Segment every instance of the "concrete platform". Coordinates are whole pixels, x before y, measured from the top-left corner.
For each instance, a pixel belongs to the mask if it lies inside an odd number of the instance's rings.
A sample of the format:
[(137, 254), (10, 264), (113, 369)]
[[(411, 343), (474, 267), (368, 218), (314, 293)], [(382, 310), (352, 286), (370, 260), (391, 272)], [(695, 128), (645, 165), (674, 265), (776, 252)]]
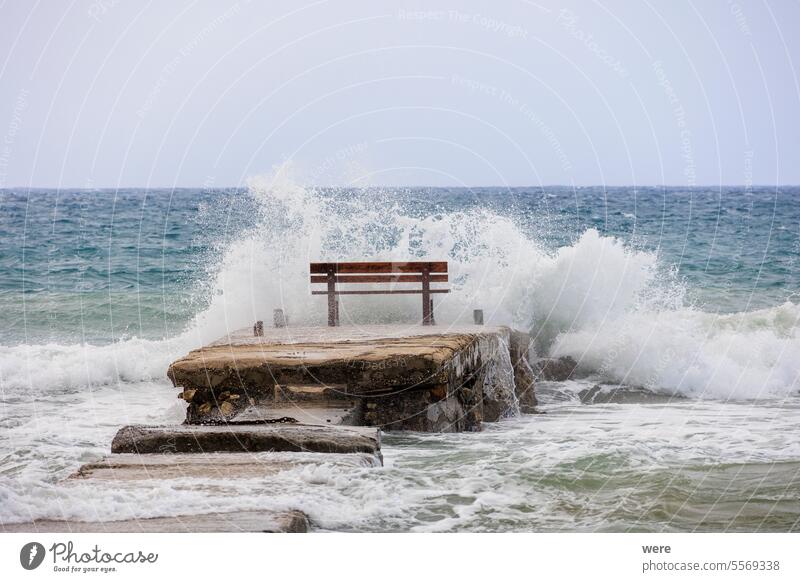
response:
[(235, 422), (292, 420), (306, 424), (369, 425), (394, 430), (446, 431), (479, 430), (481, 423), (532, 409), (535, 404), (532, 375), (527, 360), (528, 336), (503, 327), (469, 325), (453, 326), (382, 325), (353, 327), (265, 328), (263, 336), (254, 336), (251, 328), (240, 330), (192, 352), (170, 365), (167, 376), (183, 391), (178, 395), (188, 403), (186, 423)]
[(169, 455), (173, 453), (246, 452), (280, 452), (357, 453), (380, 454), (380, 439), (377, 429), (365, 427), (334, 427), (286, 424), (249, 424), (245, 425), (171, 425), (159, 426), (133, 425), (122, 428), (112, 440), (111, 453), (128, 453)]
[(288, 470), (324, 464), (356, 469), (381, 466), (380, 458), (372, 453), (333, 454), (319, 453), (304, 454), (300, 453), (183, 453), (170, 454), (113, 454), (99, 461), (81, 466), (67, 481), (77, 484), (86, 479), (105, 481), (144, 481), (191, 478), (216, 479), (246, 479), (270, 476)]
[(328, 326), (299, 327), (289, 326), (281, 328), (265, 327), (262, 336), (254, 336), (252, 328), (244, 328), (236, 330), (211, 343), (206, 347), (245, 346), (283, 346), (313, 344), (343, 344), (354, 342), (378, 343), (383, 340), (393, 340), (421, 337), (443, 337), (459, 335), (492, 334), (507, 327), (501, 326), (479, 325), (468, 324), (424, 326), (417, 324), (383, 324), (332, 327)]
[(194, 515), (100, 522), (91, 522), (59, 520), (44, 520), (15, 524), (0, 524), (0, 531), (7, 533), (206, 533), (233, 532), (296, 533), (308, 532), (310, 526), (307, 516), (299, 511), (293, 510), (282, 512), (263, 511), (249, 512), (215, 513)]
[(174, 384), (188, 390), (215, 389), (224, 386), (232, 388), (261, 388), (278, 384), (320, 384), (344, 386), (356, 394), (386, 392), (399, 384), (438, 383), (446, 379), (442, 374), (444, 365), (481, 338), (489, 338), (508, 334), (508, 328), (480, 326), (438, 327), (381, 325), (357, 327), (269, 328), (264, 330), (264, 336), (254, 337), (251, 329), (240, 330), (192, 352), (172, 364), (167, 373)]

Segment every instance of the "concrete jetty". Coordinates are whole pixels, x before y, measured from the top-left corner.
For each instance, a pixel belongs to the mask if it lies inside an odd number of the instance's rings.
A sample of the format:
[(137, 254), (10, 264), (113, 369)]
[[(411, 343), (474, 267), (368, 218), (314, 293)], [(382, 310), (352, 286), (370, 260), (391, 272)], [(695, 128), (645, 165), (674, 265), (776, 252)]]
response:
[[(148, 487), (171, 480), (194, 481), (253, 479), (316, 463), (329, 463), (353, 472), (382, 465), (381, 430), (446, 431), (479, 431), (483, 423), (535, 410), (534, 373), (528, 361), (529, 336), (507, 328), (477, 325), (444, 327), (386, 325), (382, 326), (260, 329), (241, 329), (191, 353), (171, 364), (167, 373), (187, 405), (186, 420), (180, 425), (134, 425), (121, 428), (111, 443), (111, 455), (82, 467), (62, 484), (66, 487)], [(94, 522), (48, 520), (0, 526), (6, 531), (69, 532), (129, 532), (232, 531), (303, 532), (313, 526), (309, 517), (292, 507), (284, 510), (225, 511), (225, 507), (215, 507), (214, 513)]]

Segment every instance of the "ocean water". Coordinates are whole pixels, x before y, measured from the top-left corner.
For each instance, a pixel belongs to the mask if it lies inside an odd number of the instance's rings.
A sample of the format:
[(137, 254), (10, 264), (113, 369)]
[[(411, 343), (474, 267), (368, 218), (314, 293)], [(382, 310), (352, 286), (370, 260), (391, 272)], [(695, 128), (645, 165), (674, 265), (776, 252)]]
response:
[[(307, 512), (318, 530), (379, 531), (789, 531), (800, 527), (800, 188), (624, 188), (306, 189), (280, 174), (253, 179), (246, 188), (210, 190), (1, 190), (0, 204), (0, 523), (40, 518), (115, 519), (259, 508), (298, 508)], [(483, 433), (448, 435), (386, 434), (383, 469), (347, 469), (328, 464), (293, 470), (257, 482), (183, 481), (130, 485), (58, 484), (81, 464), (103, 457), (117, 428), (126, 423), (180, 422), (185, 409), (165, 375), (168, 363), (193, 348), (283, 308), (295, 324), (325, 324), (325, 303), (309, 296), (307, 264), (314, 260), (406, 260), (413, 258), (448, 259), (453, 292), (439, 300), (436, 310), (439, 325), (470, 320), (473, 308), (483, 308), (488, 321), (532, 331), (537, 356), (570, 355), (580, 362), (579, 379), (537, 387), (544, 413), (487, 424)], [(414, 321), (419, 309), (414, 299), (361, 297), (342, 302), (344, 324)], [(626, 397), (603, 403), (582, 404), (578, 393), (598, 384), (604, 394), (621, 386)]]

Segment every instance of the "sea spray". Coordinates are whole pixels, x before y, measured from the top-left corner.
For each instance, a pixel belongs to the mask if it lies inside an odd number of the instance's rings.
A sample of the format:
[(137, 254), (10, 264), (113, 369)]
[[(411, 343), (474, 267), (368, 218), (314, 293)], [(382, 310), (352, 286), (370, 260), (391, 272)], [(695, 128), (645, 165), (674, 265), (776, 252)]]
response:
[(553, 355), (571, 355), (579, 359), (585, 369), (596, 372), (602, 380), (643, 387), (654, 391), (665, 392), (700, 398), (727, 399), (758, 399), (781, 398), (797, 395), (800, 390), (800, 307), (790, 302), (770, 309), (724, 315), (708, 313), (689, 308), (662, 311), (650, 310), (626, 313), (615, 319), (561, 334), (553, 347)]
[[(550, 251), (530, 236), (521, 222), (481, 207), (422, 215), (414, 204), (380, 190), (348, 192), (302, 188), (281, 175), (251, 180), (248, 193), (259, 205), (260, 226), (229, 246), (216, 274), (211, 306), (197, 317), (190, 333), (205, 341), (246, 325), (277, 307), (285, 310), (297, 325), (325, 325), (325, 303), (309, 296), (308, 262), (320, 260), (449, 260), (452, 293), (439, 300), (435, 310), (440, 325), (467, 321), (474, 307), (484, 308), (488, 323), (508, 325), (531, 332), (540, 355), (570, 355), (578, 359), (583, 370), (604, 380), (697, 397), (722, 398), (767, 398), (787, 396), (798, 391), (797, 306), (787, 304), (758, 315), (734, 314), (720, 318), (690, 306), (685, 284), (656, 252), (638, 249), (589, 228), (573, 244)], [(416, 298), (348, 298), (342, 301), (342, 320), (349, 324), (412, 322), (420, 316)], [(760, 327), (733, 324), (751, 318), (761, 322)], [(717, 324), (729, 329), (715, 332)]]
[[(438, 325), (470, 322), (473, 308), (484, 309), (487, 324), (502, 324), (531, 332), (537, 355), (570, 355), (579, 361), (582, 371), (603, 382), (627, 384), (685, 396), (726, 399), (780, 398), (797, 393), (799, 368), (798, 307), (794, 302), (741, 313), (716, 314), (711, 306), (701, 307), (691, 301), (692, 291), (662, 254), (586, 227), (565, 244), (553, 245), (546, 241), (560, 226), (545, 213), (532, 213), (513, 191), (473, 196), (468, 192), (431, 195), (415, 189), (308, 189), (292, 181), (286, 167), (270, 176), (251, 179), (245, 191), (227, 194), (216, 207), (209, 202), (204, 221), (216, 221), (217, 231), (208, 224), (199, 235), (210, 239), (204, 274), (194, 283), (196, 312), (185, 328), (165, 326), (166, 340), (125, 337), (103, 346), (90, 343), (28, 343), (0, 346), (0, 384), (7, 394), (53, 389), (76, 390), (98, 386), (162, 380), (168, 363), (185, 352), (259, 320), (269, 321), (273, 309), (283, 309), (294, 325), (325, 325), (326, 301), (310, 295), (308, 262), (323, 260), (448, 260), (452, 293), (435, 298)], [(415, 323), (421, 315), (418, 296), (374, 297), (344, 297), (340, 316), (346, 325), (394, 322)], [(233, 214), (231, 207), (246, 209)]]

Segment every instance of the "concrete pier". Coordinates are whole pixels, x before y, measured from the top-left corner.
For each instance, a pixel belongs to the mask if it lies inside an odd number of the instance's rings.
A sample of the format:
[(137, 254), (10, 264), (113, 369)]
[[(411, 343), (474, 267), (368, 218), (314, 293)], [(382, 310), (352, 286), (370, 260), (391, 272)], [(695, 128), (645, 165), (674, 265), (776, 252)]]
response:
[[(529, 336), (504, 327), (476, 325), (455, 327), (385, 326), (306, 328), (249, 328), (237, 331), (174, 362), (166, 373), (187, 403), (186, 421), (179, 425), (134, 425), (121, 428), (111, 443), (111, 455), (81, 467), (61, 485), (65, 487), (151, 487), (178, 479), (183, 489), (193, 482), (245, 480), (274, 475), (298, 467), (324, 463), (355, 472), (382, 465), (380, 430), (449, 431), (479, 431), (483, 423), (534, 410), (534, 373), (528, 362)], [(212, 513), (93, 522), (48, 520), (1, 526), (4, 531), (55, 532), (206, 532), (229, 531), (302, 532), (314, 526), (309, 517), (291, 506), (283, 510), (225, 511), (224, 503)]]

